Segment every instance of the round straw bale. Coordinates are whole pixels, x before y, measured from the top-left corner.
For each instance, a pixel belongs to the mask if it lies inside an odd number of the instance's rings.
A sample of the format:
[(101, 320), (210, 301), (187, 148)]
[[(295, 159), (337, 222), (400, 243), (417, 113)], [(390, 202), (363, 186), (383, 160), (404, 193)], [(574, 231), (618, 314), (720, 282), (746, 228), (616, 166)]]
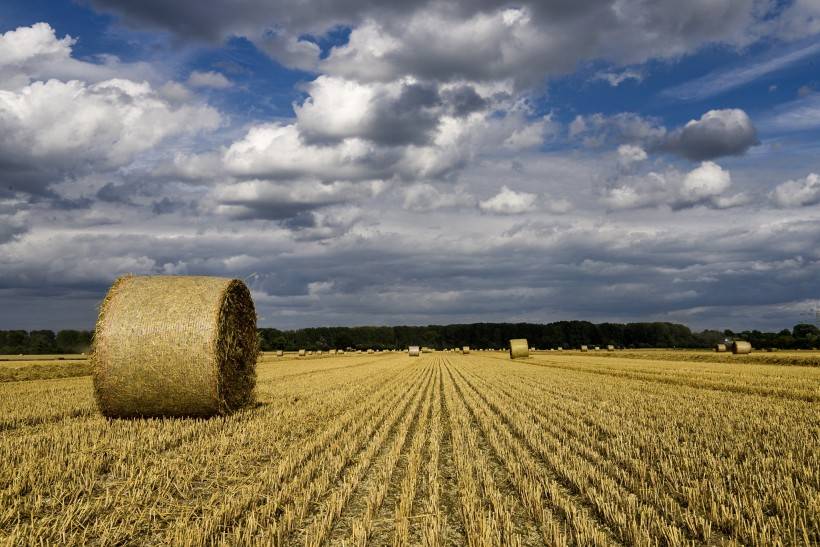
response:
[(408, 349), (409, 356), (414, 357), (418, 357), (420, 354), (420, 350), (419, 346), (409, 346), (409, 351)]
[(731, 348), (733, 354), (748, 354), (752, 352), (752, 347), (750, 343), (746, 341), (733, 341)]
[(607, 351), (611, 351), (609, 352), (615, 351), (615, 349), (614, 345), (607, 345)]
[(306, 350), (302, 349), (299, 349), (298, 352), (298, 356), (301, 357), (305, 356), (306, 354)]
[(462, 350), (462, 354), (469, 354), (470, 352), (470, 347), (468, 346), (463, 346)]
[(102, 413), (110, 417), (197, 416), (224, 415), (253, 402), (256, 379), (256, 362), (259, 350), (254, 305), (246, 285), (241, 280), (199, 276), (124, 276), (115, 281), (102, 303), (95, 331), (91, 360), (96, 401)]
[(580, 351), (583, 352), (587, 352), (588, 350), (588, 346), (586, 345), (581, 345), (580, 347)]
[(374, 350), (372, 349), (367, 349), (366, 353), (369, 354), (373, 354), (374, 352)]
[(529, 357), (529, 348), (528, 343), (526, 339), (511, 339), (509, 342), (510, 349), (509, 350), (510, 359), (525, 358)]
[(282, 357), (284, 356), (284, 352), (282, 350), (279, 350), (275, 352), (277, 357)]
[(719, 343), (715, 345), (714, 350), (716, 352), (726, 352), (727, 350), (727, 348), (725, 344), (723, 344)]

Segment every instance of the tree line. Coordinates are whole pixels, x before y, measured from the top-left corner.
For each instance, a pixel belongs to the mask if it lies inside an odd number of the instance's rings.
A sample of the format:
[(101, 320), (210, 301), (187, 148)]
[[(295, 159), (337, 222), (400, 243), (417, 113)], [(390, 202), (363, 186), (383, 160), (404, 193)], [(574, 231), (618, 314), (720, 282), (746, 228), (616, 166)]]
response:
[(0, 330), (0, 354), (8, 355), (25, 354), (69, 354), (88, 352), (90, 348), (93, 332), (82, 330), (61, 330), (56, 333), (51, 330), (34, 330), (30, 331), (20, 330)]
[[(820, 330), (812, 324), (797, 324), (792, 330), (784, 329), (778, 332), (744, 331), (740, 332), (707, 330), (693, 333), (686, 325), (664, 322), (640, 323), (593, 323), (585, 321), (560, 321), (546, 324), (524, 323), (483, 323), (448, 325), (406, 326), (321, 327), (292, 330), (280, 330), (273, 328), (258, 328), (261, 349), (265, 351), (307, 349), (322, 350), (335, 348), (366, 349), (397, 349), (415, 345), (426, 346), (437, 349), (460, 347), (466, 345), (476, 348), (506, 348), (510, 338), (526, 338), (530, 345), (538, 348), (577, 347), (583, 344), (605, 346), (610, 344), (625, 348), (708, 348), (727, 339), (740, 339), (750, 341), (755, 348), (808, 349), (820, 347)], [(0, 354), (48, 354), (89, 352), (93, 332), (82, 330), (63, 330), (56, 332), (49, 330), (0, 330)]]
[(511, 338), (526, 338), (530, 345), (538, 348), (577, 347), (583, 344), (604, 346), (609, 344), (624, 348), (709, 348), (728, 339), (748, 340), (756, 348), (805, 349), (820, 347), (820, 332), (814, 325), (804, 324), (797, 325), (791, 330), (785, 329), (777, 333), (768, 333), (755, 330), (739, 332), (708, 330), (693, 333), (686, 325), (664, 322), (638, 323), (593, 323), (585, 321), (561, 321), (546, 324), (524, 323), (483, 323), (446, 325), (377, 327), (330, 327), (281, 330), (270, 328), (259, 329), (262, 350), (330, 349), (335, 348), (368, 349), (395, 349), (418, 345), (438, 349), (468, 346), (476, 348), (506, 348)]

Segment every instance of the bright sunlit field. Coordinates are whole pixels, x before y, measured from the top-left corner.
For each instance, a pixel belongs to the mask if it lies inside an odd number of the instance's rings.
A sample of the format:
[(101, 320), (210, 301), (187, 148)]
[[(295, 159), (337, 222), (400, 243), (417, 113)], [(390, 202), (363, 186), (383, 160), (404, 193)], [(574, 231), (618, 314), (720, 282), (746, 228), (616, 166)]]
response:
[[(809, 545), (820, 541), (820, 367), (765, 363), (765, 357), (787, 359), (785, 354), (719, 355), (688, 352), (540, 352), (526, 360), (510, 361), (506, 353), (473, 351), (470, 355), (436, 352), (412, 358), (401, 352), (306, 358), (263, 356), (258, 367), (257, 405), (226, 418), (106, 420), (97, 412), (86, 361), (0, 362), (0, 515), (0, 544), (110, 544), (479, 545)], [(801, 351), (801, 365), (819, 356)]]

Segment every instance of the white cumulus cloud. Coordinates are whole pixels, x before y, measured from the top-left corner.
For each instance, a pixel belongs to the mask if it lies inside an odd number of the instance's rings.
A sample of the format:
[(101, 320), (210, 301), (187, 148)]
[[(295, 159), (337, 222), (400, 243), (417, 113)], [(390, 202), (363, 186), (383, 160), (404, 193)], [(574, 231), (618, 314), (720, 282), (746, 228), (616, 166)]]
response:
[(804, 178), (796, 180), (789, 180), (779, 185), (770, 193), (770, 197), (775, 204), (779, 207), (787, 208), (814, 205), (820, 202), (820, 176), (815, 173), (811, 173)]
[(220, 89), (225, 89), (230, 87), (233, 85), (231, 81), (220, 72), (212, 71), (193, 71), (188, 78), (188, 84), (194, 87)]
[(497, 214), (518, 214), (532, 211), (536, 209), (536, 205), (537, 195), (532, 193), (514, 191), (505, 185), (498, 194), (490, 198), (479, 203), (479, 208), (485, 212)]

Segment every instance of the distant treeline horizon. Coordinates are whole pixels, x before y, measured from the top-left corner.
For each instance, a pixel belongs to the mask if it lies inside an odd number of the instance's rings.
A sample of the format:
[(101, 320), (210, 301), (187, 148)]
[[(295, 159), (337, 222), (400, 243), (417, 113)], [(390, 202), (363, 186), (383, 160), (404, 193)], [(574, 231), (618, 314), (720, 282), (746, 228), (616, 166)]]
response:
[[(530, 346), (542, 349), (559, 347), (576, 348), (583, 344), (604, 346), (610, 344), (620, 348), (709, 348), (727, 339), (749, 341), (755, 348), (808, 349), (820, 347), (820, 330), (812, 324), (801, 324), (778, 332), (715, 330), (692, 331), (687, 325), (664, 322), (616, 323), (594, 323), (586, 321), (560, 321), (545, 324), (529, 323), (483, 323), (417, 326), (386, 326), (322, 327), (287, 330), (271, 328), (258, 328), (260, 346), (263, 351), (309, 349), (317, 350), (334, 349), (402, 349), (414, 344), (439, 349), (466, 346), (477, 348), (505, 349), (512, 338), (526, 338)], [(0, 330), (0, 354), (52, 354), (89, 352), (94, 331), (81, 330)]]

